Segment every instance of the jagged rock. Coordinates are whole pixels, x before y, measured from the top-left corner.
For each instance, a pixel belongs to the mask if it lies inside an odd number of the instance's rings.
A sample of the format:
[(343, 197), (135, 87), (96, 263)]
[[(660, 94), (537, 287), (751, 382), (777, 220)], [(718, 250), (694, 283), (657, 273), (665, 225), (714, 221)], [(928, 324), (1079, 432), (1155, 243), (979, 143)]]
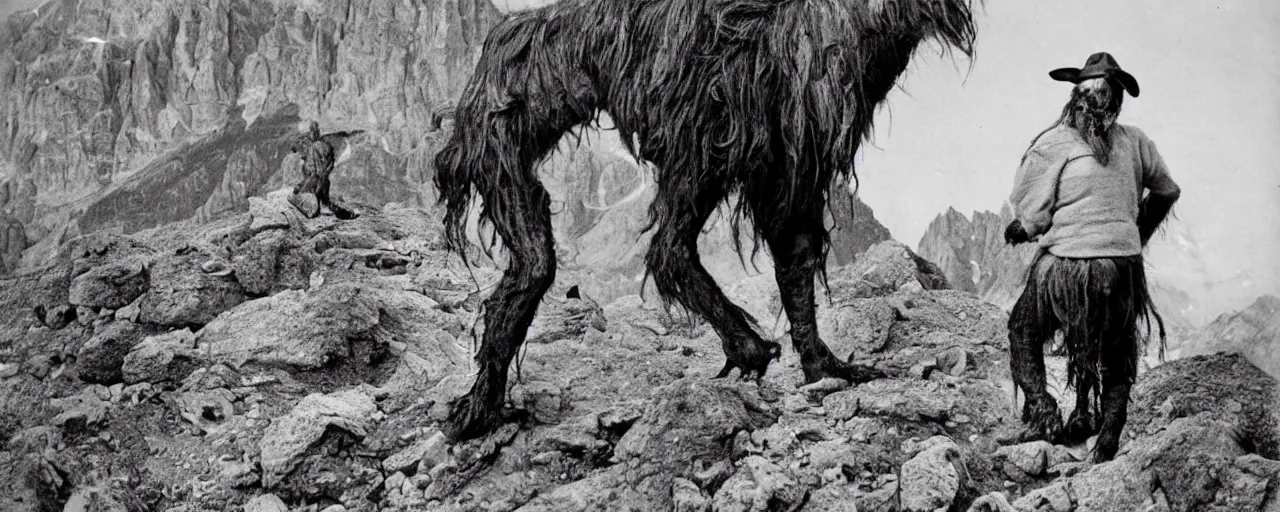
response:
[(676, 478), (673, 483), (672, 488), (672, 510), (675, 512), (710, 512), (712, 509), (712, 502), (707, 496), (697, 485), (690, 481), (683, 478)]
[[(1157, 434), (1137, 440), (1123, 449), (1113, 462), (1094, 466), (1065, 481), (1061, 481), (1017, 500), (1013, 506), (1020, 510), (1035, 510), (1043, 504), (1049, 504), (1052, 510), (1097, 511), (1110, 510), (1139, 510), (1158, 501), (1167, 501), (1168, 510), (1263, 511), (1268, 499), (1267, 482), (1280, 475), (1280, 462), (1247, 453), (1232, 425), (1216, 420), (1209, 412), (1175, 420)], [(1161, 490), (1160, 496), (1152, 496), (1155, 489)]]
[(291, 194), (288, 200), (297, 210), (304, 217), (308, 219), (314, 218), (320, 214), (320, 205), (316, 196), (310, 193)]
[(156, 328), (125, 321), (112, 323), (89, 339), (77, 352), (76, 363), (79, 377), (86, 382), (109, 384), (114, 384), (123, 380), (122, 368), (130, 351), (149, 335), (158, 332)]
[[(22, 253), (28, 246), (28, 242), (25, 228), (19, 220), (0, 213), (0, 276), (16, 272), (22, 260)], [(5, 201), (0, 200), (0, 206), (4, 205)]]
[(534, 381), (516, 386), (511, 392), (510, 399), (516, 406), (529, 412), (534, 420), (546, 424), (557, 424), (569, 406), (566, 395), (559, 386), (551, 383)]
[(75, 490), (68, 499), (63, 508), (63, 512), (125, 512), (129, 509), (108, 491), (93, 487), (83, 487)]
[(279, 230), (265, 230), (258, 233), (236, 248), (232, 263), (237, 281), (242, 285), (248, 294), (261, 296), (279, 292), (283, 290), (308, 288), (310, 275), (317, 267), (315, 251), (303, 243), (303, 238), (293, 231)]
[(421, 463), (423, 470), (433, 467), (444, 459), (447, 454), (448, 444), (444, 437), (442, 432), (437, 431), (435, 434), (420, 440), (384, 460), (383, 467), (387, 472), (402, 472)]
[(467, 355), (445, 328), (460, 330), (456, 319), (433, 308), (430, 300), (418, 294), (395, 290), (381, 290), (352, 283), (324, 286), (313, 292), (293, 290), (243, 304), (212, 322), (198, 333), (198, 344), (214, 361), (224, 361), (237, 367), (249, 364), (268, 366), (284, 366), (301, 369), (318, 369), (334, 361), (358, 358), (354, 364), (367, 366), (375, 363), (370, 357), (384, 351), (390, 342), (405, 343), (409, 350), (420, 356), (416, 361), (425, 365), (418, 373), (424, 379), (437, 380), (443, 376), (465, 370), (469, 365)]
[(777, 413), (760, 400), (754, 386), (693, 378), (680, 380), (656, 390), (641, 419), (619, 440), (615, 453), (620, 462), (608, 469), (542, 494), (519, 509), (523, 511), (640, 510), (670, 510), (673, 506), (672, 488), (675, 478), (693, 479), (697, 465), (711, 466), (730, 457), (731, 441), (736, 433), (762, 427), (772, 422)]
[(975, 212), (970, 219), (952, 208), (937, 217), (930, 225), (917, 245), (920, 256), (938, 265), (953, 289), (975, 293), (984, 299), (1006, 310), (1012, 307), (1025, 282), (1025, 271), (1036, 252), (1035, 244), (1012, 246), (1004, 242), (1003, 231), (1014, 218), (1012, 211), (1007, 206), (999, 213)]
[(196, 350), (195, 334), (188, 329), (181, 329), (160, 335), (148, 337), (132, 348), (124, 358), (121, 370), (124, 382), (132, 384), (141, 382), (180, 381), (196, 368), (205, 362), (204, 354)]
[(854, 262), (857, 256), (863, 253), (876, 244), (893, 239), (890, 231), (875, 218), (873, 210), (856, 195), (851, 193), (845, 183), (839, 183), (832, 191), (828, 206), (827, 221), (832, 224), (829, 257), (835, 265), (841, 266)]
[(37, 306), (36, 312), (43, 324), (53, 330), (58, 330), (64, 328), (72, 322), (76, 320), (77, 311), (75, 307), (68, 304), (62, 304), (46, 310), (43, 306)]
[(1049, 465), (1049, 456), (1054, 446), (1044, 441), (1035, 442), (999, 447), (994, 454), (996, 460), (1005, 463), (1005, 473), (1012, 478), (1020, 478), (1026, 476), (1040, 476), (1046, 471)]
[(791, 477), (781, 468), (762, 457), (753, 455), (743, 459), (739, 470), (723, 484), (715, 494), (713, 508), (718, 511), (733, 512), (761, 512), (781, 509), (786, 510), (800, 504), (804, 496), (804, 492)]
[(938, 354), (935, 358), (938, 369), (952, 376), (961, 376), (968, 368), (968, 353), (963, 347), (951, 347)]
[(526, 343), (549, 343), (584, 335), (589, 328), (599, 332), (606, 332), (608, 324), (602, 308), (592, 300), (586, 297), (578, 299), (557, 299), (551, 298), (542, 302), (527, 335)]
[(236, 399), (235, 394), (226, 388), (217, 388), (208, 390), (186, 391), (179, 393), (174, 400), (179, 416), (198, 429), (202, 433), (207, 432), (210, 426), (226, 421), (235, 415), (235, 409), (233, 403)]
[(857, 497), (847, 484), (836, 484), (828, 485), (811, 493), (807, 504), (800, 510), (804, 512), (858, 512)]
[(273, 494), (264, 494), (254, 498), (244, 505), (244, 512), (288, 512), (289, 508), (285, 504), (280, 498)]
[(50, 401), (50, 407), (59, 412), (52, 420), (52, 424), (59, 427), (65, 427), (69, 424), (84, 426), (99, 425), (105, 420), (110, 404), (105, 397), (93, 387), (83, 388), (78, 394), (63, 398), (55, 398)]
[(304, 223), (299, 213), (289, 201), (290, 191), (286, 189), (269, 192), (265, 198), (251, 197), (247, 199), (250, 220), (249, 229), (250, 233), (255, 234), (268, 229), (300, 229)]
[[(957, 409), (973, 412), (1000, 409), (1004, 399), (998, 390), (984, 382), (966, 382), (949, 385), (934, 381), (888, 379), (873, 381), (848, 390), (829, 395), (823, 399), (823, 406), (828, 416), (840, 419), (847, 419), (856, 416), (890, 416), (915, 421), (931, 421), (942, 423), (952, 418)], [(998, 417), (991, 417), (992, 422), (1000, 421)]]
[(965, 482), (962, 477), (966, 472), (959, 448), (947, 438), (935, 438), (931, 446), (918, 454), (902, 465), (900, 486), (902, 509), (909, 512), (931, 512), (950, 508)]
[(1017, 510), (1010, 504), (1006, 495), (1000, 492), (994, 492), (979, 498), (973, 502), (967, 512), (1017, 512)]
[(1280, 387), (1275, 379), (1260, 370), (1241, 355), (1226, 353), (1175, 360), (1157, 367), (1142, 376), (1134, 387), (1125, 430), (1126, 436), (1150, 435), (1179, 418), (1209, 412), (1217, 420), (1228, 424), (1253, 446), (1259, 455), (1280, 460), (1280, 410), (1274, 404), (1280, 403)]
[(84, 306), (76, 306), (76, 320), (80, 325), (87, 326), (93, 326), (98, 318), (98, 313), (91, 308)]
[(146, 323), (175, 327), (199, 326), (207, 324), (224, 311), (229, 310), (245, 300), (244, 290), (239, 283), (229, 276), (218, 277), (203, 272), (201, 265), (209, 258), (196, 252), (190, 252), (183, 255), (159, 259), (150, 269), (150, 288), (141, 298), (139, 320)]
[(253, 362), (266, 366), (284, 365), (306, 369), (319, 368), (338, 358), (343, 358), (350, 354), (352, 342), (373, 329), (379, 322), (377, 307), (358, 285), (324, 287), (313, 294), (298, 290), (283, 292), (267, 298), (250, 301), (218, 318), (201, 330), (198, 337), (199, 348), (216, 361), (224, 361), (237, 367)]
[(838, 303), (833, 306), (828, 306), (824, 303), (818, 307), (818, 329), (823, 339), (835, 355), (843, 359), (862, 357), (882, 350), (888, 344), (890, 331), (895, 319), (895, 308), (884, 298), (861, 298)]
[(327, 395), (313, 394), (302, 399), (286, 416), (276, 419), (266, 431), (259, 444), (262, 456), (263, 486), (268, 489), (277, 485), (296, 468), (305, 452), (325, 435), (327, 429), (331, 427), (337, 428), (362, 438), (374, 424), (374, 414), (377, 408), (372, 397), (358, 390), (350, 390)]
[(829, 280), (833, 290), (837, 288), (841, 289), (839, 298), (847, 300), (852, 298), (882, 296), (892, 293), (908, 282), (916, 279), (916, 265), (911, 256), (911, 251), (903, 244), (891, 240), (876, 244), (860, 255), (853, 264), (842, 267), (831, 273)]
[[(1280, 375), (1280, 321), (1280, 297), (1266, 295), (1259, 298), (1248, 307), (1236, 313), (1224, 314), (1198, 331), (1186, 336), (1179, 345), (1179, 352), (1182, 357), (1223, 352), (1241, 353), (1248, 360), (1270, 375)], [(1171, 336), (1171, 341), (1177, 341)]]
[(94, 268), (72, 279), (69, 294), (69, 302), (74, 305), (92, 308), (102, 308), (117, 309), (128, 305), (148, 290), (149, 278), (147, 271), (147, 260), (142, 257), (131, 257)]

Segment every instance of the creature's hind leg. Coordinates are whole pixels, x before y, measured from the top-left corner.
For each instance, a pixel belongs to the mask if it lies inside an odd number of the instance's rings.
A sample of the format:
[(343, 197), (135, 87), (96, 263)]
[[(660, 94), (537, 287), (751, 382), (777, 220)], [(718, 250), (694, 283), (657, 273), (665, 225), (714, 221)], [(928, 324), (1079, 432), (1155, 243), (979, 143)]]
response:
[(757, 212), (757, 226), (773, 225), (781, 228), (774, 232), (766, 232), (765, 237), (775, 264), (775, 277), (780, 290), (783, 306), (788, 318), (793, 346), (799, 355), (806, 382), (811, 383), (827, 377), (836, 377), (859, 383), (886, 377), (884, 372), (868, 366), (850, 364), (835, 356), (820, 338), (817, 327), (815, 300), (815, 278), (822, 260), (823, 220), (821, 207), (816, 205), (809, 213), (781, 223), (763, 221)]
[(763, 339), (754, 328), (754, 321), (747, 313), (728, 299), (702, 264), (697, 251), (698, 234), (725, 194), (703, 189), (696, 198), (689, 198), (677, 192), (685, 188), (660, 185), (655, 204), (657, 230), (653, 237), (645, 260), (659, 292), (666, 300), (674, 299), (687, 309), (707, 320), (720, 337), (727, 362), (716, 378), (726, 377), (733, 368), (738, 368), (742, 379), (759, 378), (763, 376), (770, 361), (778, 358), (781, 352), (778, 344)]
[(501, 422), (500, 411), (504, 401), (510, 362), (523, 342), (539, 303), (554, 281), (556, 270), (549, 195), (539, 183), (523, 187), (511, 187), (500, 190), (480, 190), (493, 214), (493, 224), (511, 258), (508, 267), (491, 296), (485, 300), (485, 329), (477, 360), (479, 372), (469, 393), (453, 404), (445, 430), (446, 436), (455, 441), (476, 438), (489, 432)]

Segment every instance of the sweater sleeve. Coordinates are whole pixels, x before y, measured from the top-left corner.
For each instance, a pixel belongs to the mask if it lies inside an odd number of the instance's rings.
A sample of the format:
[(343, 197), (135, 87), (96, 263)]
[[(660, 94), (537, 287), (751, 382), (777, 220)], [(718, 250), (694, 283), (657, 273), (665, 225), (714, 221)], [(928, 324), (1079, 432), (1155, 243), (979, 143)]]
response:
[(1139, 151), (1143, 169), (1143, 186), (1153, 194), (1165, 197), (1178, 197), (1180, 193), (1180, 188), (1173, 180), (1165, 163), (1154, 143), (1144, 133), (1138, 130)]
[(1014, 209), (1015, 216), (1029, 236), (1033, 238), (1046, 232), (1051, 224), (1055, 199), (1056, 183), (1060, 171), (1065, 162), (1060, 159), (1049, 157), (1039, 150), (1032, 148), (1024, 157), (1016, 173), (1014, 186), (1010, 201)]

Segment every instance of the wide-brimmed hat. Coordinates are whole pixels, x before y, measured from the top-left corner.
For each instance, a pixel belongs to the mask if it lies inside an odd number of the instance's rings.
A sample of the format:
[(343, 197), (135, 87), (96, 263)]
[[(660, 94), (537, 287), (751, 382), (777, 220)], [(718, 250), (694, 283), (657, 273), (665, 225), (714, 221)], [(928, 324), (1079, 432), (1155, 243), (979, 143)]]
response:
[(1061, 68), (1053, 70), (1049, 74), (1054, 80), (1079, 83), (1085, 80), (1095, 78), (1112, 77), (1118, 80), (1124, 88), (1132, 97), (1139, 97), (1139, 86), (1137, 80), (1130, 74), (1122, 69), (1110, 53), (1098, 52), (1088, 58), (1083, 68)]

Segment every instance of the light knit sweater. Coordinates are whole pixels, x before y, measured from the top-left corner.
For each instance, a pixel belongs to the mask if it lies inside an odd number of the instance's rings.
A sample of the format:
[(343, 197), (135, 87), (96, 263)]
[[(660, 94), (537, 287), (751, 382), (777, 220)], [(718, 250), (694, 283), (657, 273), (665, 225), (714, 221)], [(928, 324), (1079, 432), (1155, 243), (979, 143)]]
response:
[(1046, 132), (1028, 151), (1016, 174), (1014, 189), (1010, 199), (1018, 219), (1028, 234), (1054, 256), (1070, 258), (1122, 257), (1140, 254), (1142, 250), (1137, 220), (1144, 188), (1154, 194), (1166, 196), (1178, 194), (1178, 188), (1153, 143), (1139, 128), (1117, 124), (1113, 129), (1114, 142), (1109, 165), (1103, 166), (1093, 156), (1090, 148), (1076, 131), (1062, 124)]

